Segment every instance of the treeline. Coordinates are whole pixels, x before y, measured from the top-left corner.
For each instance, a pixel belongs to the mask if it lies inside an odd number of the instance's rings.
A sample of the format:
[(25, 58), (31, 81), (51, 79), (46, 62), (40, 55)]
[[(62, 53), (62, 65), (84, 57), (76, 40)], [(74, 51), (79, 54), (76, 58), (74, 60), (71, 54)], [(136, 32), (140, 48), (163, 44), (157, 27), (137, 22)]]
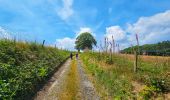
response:
[(61, 64), (67, 59), (69, 55), (69, 51), (60, 50), (56, 48), (51, 47), (47, 47), (41, 44), (33, 43), (28, 43), (18, 42), (10, 40), (0, 40), (0, 100), (11, 100), (15, 99), (16, 100), (30, 100), (49, 78), (59, 66)]
[[(139, 46), (139, 50), (140, 54), (147, 55), (151, 55), (166, 56), (170, 56), (170, 42), (168, 39), (167, 41), (163, 41), (156, 44), (147, 44), (140, 46)], [(132, 46), (134, 47), (130, 47), (125, 49), (120, 52), (122, 53), (133, 54), (133, 52), (136, 48), (137, 51), (138, 47), (138, 46)]]

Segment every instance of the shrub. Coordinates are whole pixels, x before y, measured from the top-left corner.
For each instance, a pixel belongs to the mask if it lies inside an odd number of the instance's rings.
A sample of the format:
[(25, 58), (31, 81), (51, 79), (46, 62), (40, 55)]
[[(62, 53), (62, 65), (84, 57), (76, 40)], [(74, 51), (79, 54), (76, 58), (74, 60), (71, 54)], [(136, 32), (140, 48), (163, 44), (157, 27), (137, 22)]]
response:
[(68, 51), (63, 51), (56, 48), (48, 47), (42, 47), (42, 45), (34, 43), (29, 43), (15, 42), (8, 40), (0, 40), (0, 99), (10, 100), (15, 99), (19, 100), (22, 99), (30, 99), (41, 87), (54, 71), (60, 64), (66, 60), (69, 55)]

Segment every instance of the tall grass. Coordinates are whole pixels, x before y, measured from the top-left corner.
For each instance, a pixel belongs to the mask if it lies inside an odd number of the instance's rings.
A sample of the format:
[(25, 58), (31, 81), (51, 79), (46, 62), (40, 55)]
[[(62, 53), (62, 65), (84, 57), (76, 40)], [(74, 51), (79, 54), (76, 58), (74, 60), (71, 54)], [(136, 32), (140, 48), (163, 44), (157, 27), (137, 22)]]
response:
[(110, 96), (115, 99), (115, 98), (124, 99), (130, 99), (137, 98), (133, 91), (133, 81), (146, 85), (146, 89), (142, 90), (139, 94), (144, 98), (149, 98), (155, 94), (157, 95), (170, 91), (170, 76), (166, 75), (170, 72), (170, 59), (166, 60), (166, 59), (161, 62), (155, 64), (155, 62), (148, 61), (148, 62), (140, 58), (140, 61), (137, 73), (134, 73), (133, 68), (133, 60), (127, 59), (128, 57), (123, 56), (118, 54), (113, 54), (112, 57), (113, 61), (112, 64), (108, 63), (107, 58), (111, 55), (106, 54), (92, 53), (81, 54), (84, 63), (88, 72), (96, 79), (98, 85), (99, 84), (105, 87), (108, 91)]

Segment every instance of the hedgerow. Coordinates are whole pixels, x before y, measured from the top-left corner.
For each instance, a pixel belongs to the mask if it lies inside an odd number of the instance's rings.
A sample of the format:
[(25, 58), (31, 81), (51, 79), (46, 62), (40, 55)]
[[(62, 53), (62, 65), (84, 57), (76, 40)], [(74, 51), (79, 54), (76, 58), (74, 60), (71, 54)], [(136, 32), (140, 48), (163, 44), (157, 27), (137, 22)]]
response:
[(43, 47), (41, 44), (31, 43), (16, 42), (8, 40), (0, 40), (0, 99), (7, 100), (11, 100), (15, 99), (19, 100), (24, 99), (32, 99), (32, 98), (35, 94), (43, 85), (49, 78), (59, 66), (61, 64), (66, 60), (69, 55), (69, 51), (60, 50), (56, 48), (50, 47)]

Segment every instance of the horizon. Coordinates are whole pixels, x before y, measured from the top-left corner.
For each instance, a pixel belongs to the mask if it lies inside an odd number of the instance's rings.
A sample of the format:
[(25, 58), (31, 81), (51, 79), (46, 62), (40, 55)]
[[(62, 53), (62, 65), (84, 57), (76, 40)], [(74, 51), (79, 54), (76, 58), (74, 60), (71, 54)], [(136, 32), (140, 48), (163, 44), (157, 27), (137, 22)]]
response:
[(152, 44), (164, 41), (170, 40), (170, 0), (159, 0), (155, 2), (154, 0), (147, 1), (139, 0), (134, 1), (132, 0), (103, 0), (99, 1), (81, 0), (49, 0), (45, 1), (39, 0), (34, 1), (32, 0), (27, 0), (23, 1), (17, 0), (15, 2), (10, 0), (0, 0), (0, 38), (6, 37), (11, 38), (15, 38), (22, 40), (43, 42), (41, 41), (46, 40), (47, 45), (52, 45), (56, 44), (57, 47), (72, 50), (74, 50), (74, 44), (76, 37), (80, 34), (84, 32), (90, 32), (96, 39), (99, 44), (104, 41), (104, 37), (109, 37), (113, 36), (116, 42), (116, 43), (120, 44), (120, 49), (126, 48), (132, 45), (136, 45), (135, 34), (138, 34), (139, 38), (139, 45), (148, 44)]

